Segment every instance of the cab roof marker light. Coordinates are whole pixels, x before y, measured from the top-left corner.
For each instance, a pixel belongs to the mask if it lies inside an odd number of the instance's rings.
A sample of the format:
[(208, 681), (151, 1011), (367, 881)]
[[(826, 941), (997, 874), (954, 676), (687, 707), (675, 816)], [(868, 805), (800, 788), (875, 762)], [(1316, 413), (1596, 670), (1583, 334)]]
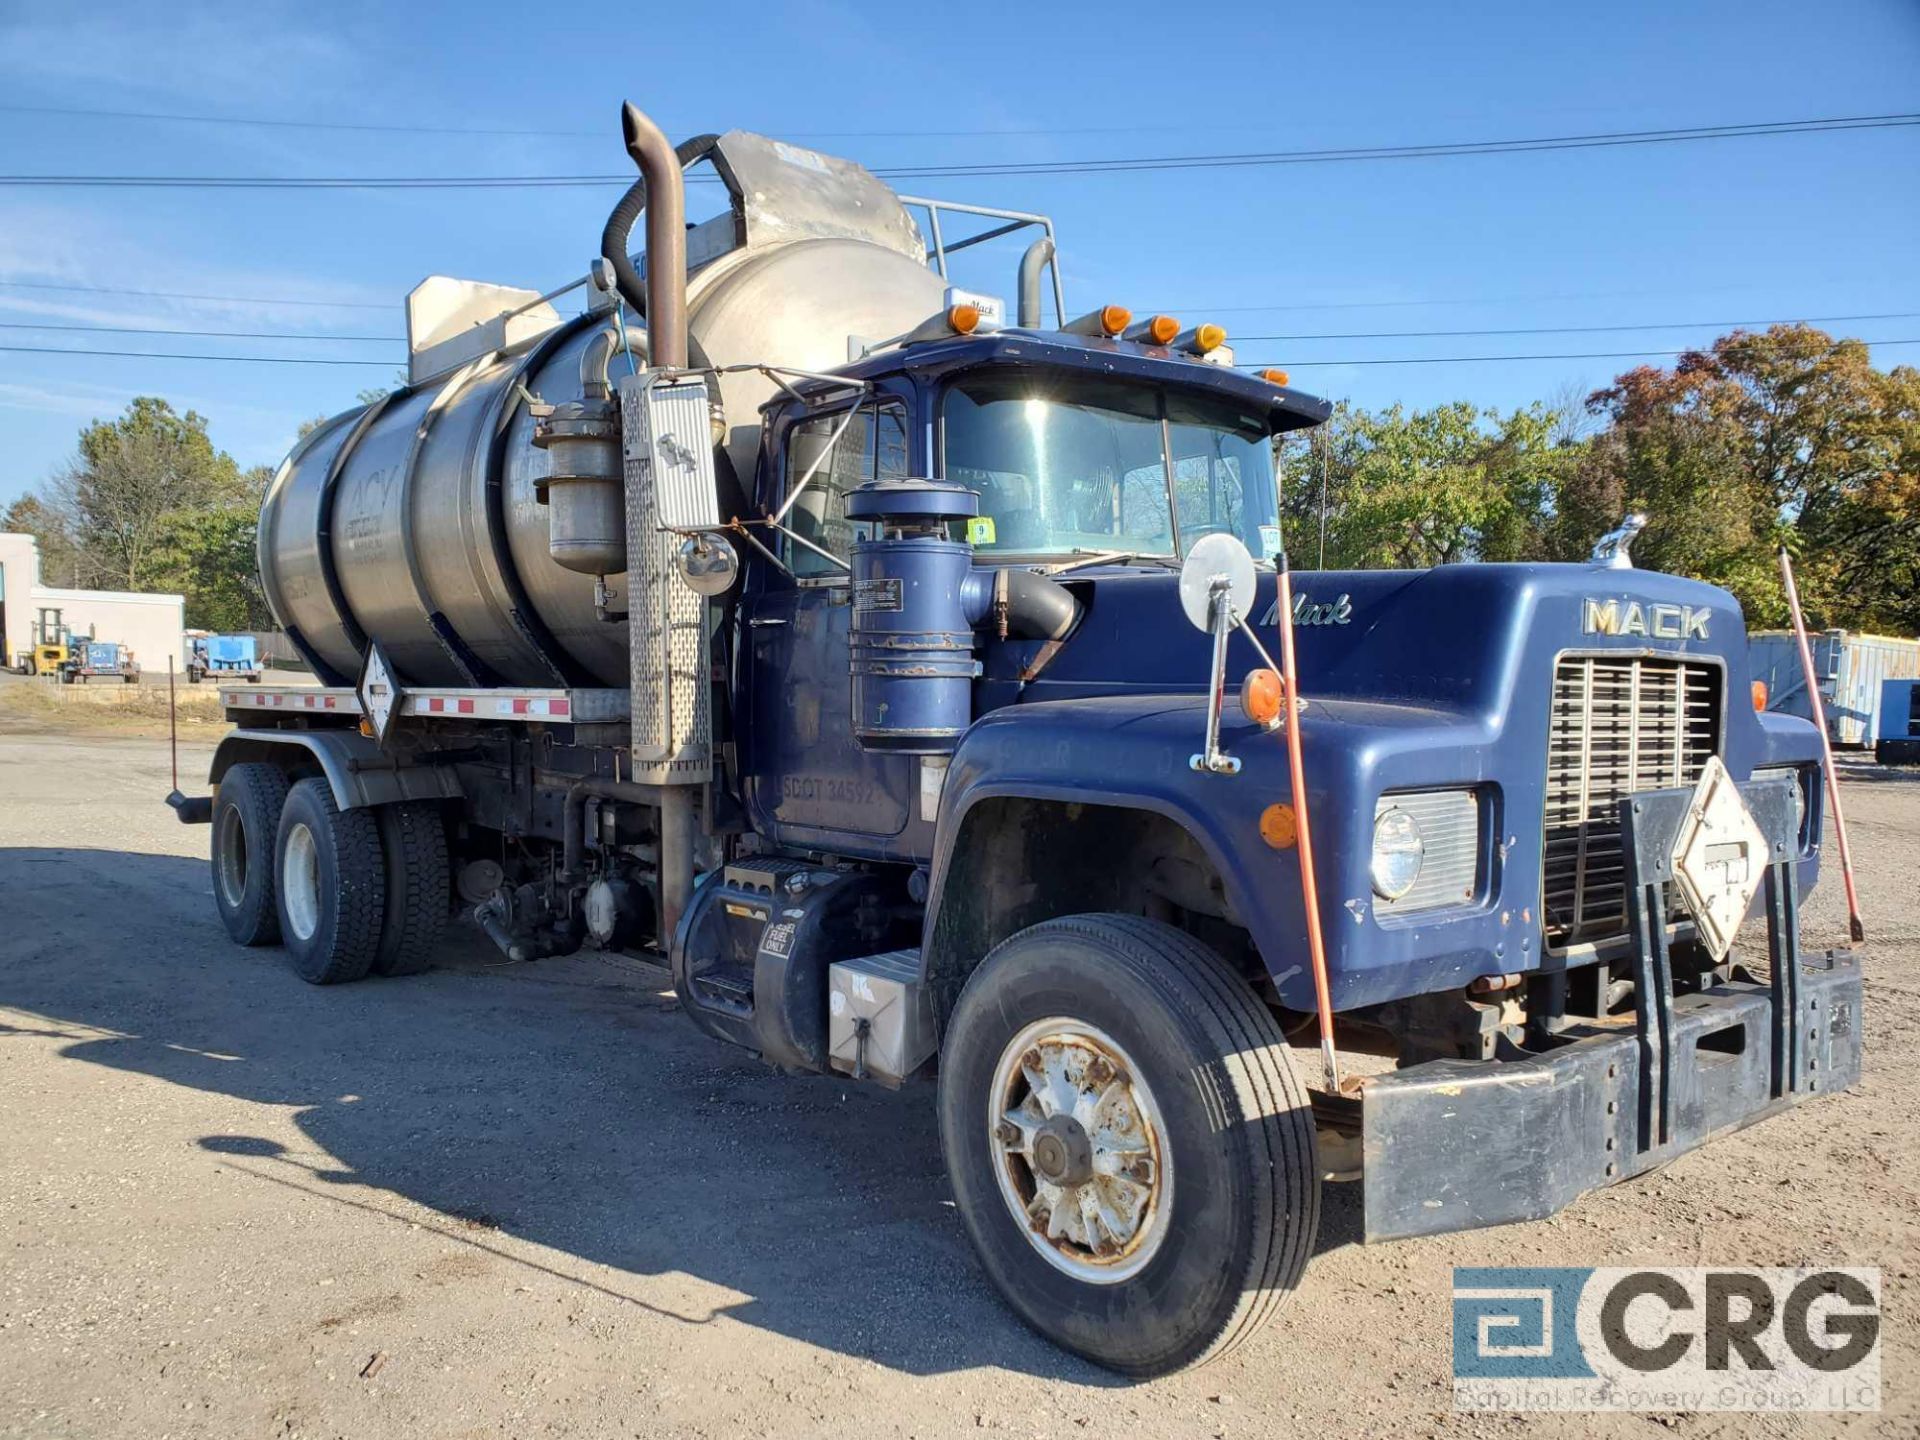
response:
[(1163, 315), (1154, 315), (1124, 330), (1123, 338), (1143, 344), (1166, 346), (1172, 343), (1181, 331), (1180, 323), (1174, 317)]
[(1115, 305), (1107, 305), (1071, 320), (1061, 327), (1061, 333), (1093, 336), (1116, 337), (1124, 333), (1132, 321), (1132, 312), (1123, 306)]
[(895, 337), (864, 346), (863, 353), (870, 354), (893, 347), (951, 338), (957, 335), (984, 334), (1000, 328), (988, 320), (982, 307), (964, 302), (945, 307), (909, 331)]
[(1257, 377), (1279, 387), (1287, 387), (1290, 383), (1290, 377), (1289, 372), (1283, 369), (1269, 368), (1256, 371)]
[(1227, 331), (1219, 324), (1203, 323), (1181, 332), (1174, 338), (1173, 347), (1200, 356), (1205, 356), (1224, 345), (1227, 338)]

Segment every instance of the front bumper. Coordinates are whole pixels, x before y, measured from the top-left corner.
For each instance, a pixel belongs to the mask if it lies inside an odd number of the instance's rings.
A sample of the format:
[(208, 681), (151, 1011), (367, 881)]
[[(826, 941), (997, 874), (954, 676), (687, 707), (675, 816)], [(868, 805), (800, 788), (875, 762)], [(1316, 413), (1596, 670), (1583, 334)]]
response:
[(1675, 883), (1674, 842), (1694, 802), (1685, 789), (1640, 792), (1622, 801), (1620, 814), (1635, 997), (1634, 1014), (1622, 1023), (1595, 1022), (1568, 1032), (1568, 1043), (1514, 1060), (1430, 1062), (1375, 1080), (1362, 1090), (1365, 1236), (1370, 1240), (1416, 1236), (1542, 1218), (1590, 1190), (1657, 1168), (1686, 1151), (1801, 1101), (1856, 1084), (1861, 1071), (1861, 976), (1851, 950), (1830, 951), (1810, 963), (1800, 954), (1797, 882), (1798, 824), (1791, 781), (1772, 779), (1743, 783), (1738, 790), (1765, 843), (1763, 873), (1770, 974), (1764, 986), (1742, 976), (1702, 992), (1677, 994), (1668, 946), (1667, 891)]
[(1671, 1105), (1664, 1141), (1648, 1123), (1657, 1077), (1650, 1075), (1634, 1028), (1590, 1032), (1549, 1053), (1516, 1061), (1435, 1060), (1373, 1081), (1362, 1091), (1365, 1235), (1369, 1241), (1442, 1233), (1540, 1218), (1555, 1213), (1586, 1192), (1658, 1168), (1680, 1154), (1808, 1099), (1849, 1088), (1861, 1075), (1861, 975), (1851, 951), (1835, 951), (1800, 966), (1797, 1055), (1789, 1085), (1776, 1085), (1772, 987), (1743, 980), (1673, 999), (1671, 1038), (1665, 1053)]

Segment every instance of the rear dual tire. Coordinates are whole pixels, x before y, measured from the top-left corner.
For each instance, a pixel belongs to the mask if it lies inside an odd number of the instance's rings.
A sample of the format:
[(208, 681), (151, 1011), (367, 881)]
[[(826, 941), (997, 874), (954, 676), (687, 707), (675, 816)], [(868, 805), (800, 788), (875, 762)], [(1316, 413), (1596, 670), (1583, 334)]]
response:
[(1011, 937), (981, 963), (959, 999), (942, 1047), (939, 1108), (943, 1150), (958, 1209), (988, 1275), (1022, 1319), (1054, 1343), (1129, 1376), (1157, 1376), (1218, 1357), (1260, 1328), (1297, 1284), (1313, 1246), (1319, 1201), (1315, 1127), (1278, 1024), (1249, 988), (1214, 952), (1179, 930), (1131, 915), (1086, 915), (1048, 921)]
[(292, 785), (280, 816), (276, 847), (276, 896), (282, 942), (297, 974), (312, 984), (338, 984), (362, 978), (371, 968), (380, 936), (386, 897), (386, 875), (378, 824), (369, 810), (339, 810), (327, 780), (315, 776)]
[(211, 828), (213, 891), (217, 910), (232, 940), (247, 946), (283, 944), (295, 971), (312, 984), (338, 984), (372, 974), (401, 975), (427, 969), (443, 930), (451, 891), (446, 839), (438, 807), (418, 802), (341, 811), (326, 780), (316, 777), (292, 783), (277, 766), (251, 761), (229, 768), (217, 789)]

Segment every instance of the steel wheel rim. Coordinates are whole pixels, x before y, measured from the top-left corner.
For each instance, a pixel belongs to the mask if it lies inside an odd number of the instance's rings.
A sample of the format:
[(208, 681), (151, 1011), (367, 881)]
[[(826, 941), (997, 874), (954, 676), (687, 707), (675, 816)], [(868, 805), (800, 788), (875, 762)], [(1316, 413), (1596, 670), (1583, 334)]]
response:
[(247, 840), (244, 821), (237, 807), (229, 806), (222, 810), (218, 834), (216, 875), (222, 898), (229, 909), (238, 909), (243, 904), (247, 880)]
[(1009, 1040), (996, 1067), (987, 1102), (988, 1139), (997, 1186), (1021, 1232), (1048, 1263), (1077, 1280), (1098, 1284), (1116, 1284), (1138, 1274), (1154, 1258), (1168, 1231), (1174, 1178), (1164, 1122), (1156, 1100), (1124, 1048), (1098, 1028), (1081, 1020), (1053, 1016), (1027, 1025)]
[(298, 939), (310, 939), (317, 928), (320, 908), (320, 889), (317, 845), (310, 829), (305, 823), (295, 823), (288, 832), (283, 860), (281, 881), (288, 925)]

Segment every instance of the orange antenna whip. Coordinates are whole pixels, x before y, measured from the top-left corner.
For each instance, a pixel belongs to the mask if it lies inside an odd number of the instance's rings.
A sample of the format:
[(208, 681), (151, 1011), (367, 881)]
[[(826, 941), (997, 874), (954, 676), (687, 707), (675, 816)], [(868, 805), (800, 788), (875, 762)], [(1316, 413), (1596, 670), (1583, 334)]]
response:
[(1851, 939), (1858, 944), (1866, 939), (1859, 905), (1833, 755), (1808, 637), (1788, 552), (1784, 546), (1779, 549), (1779, 566), (1788, 602), (1808, 697), (1811, 716), (1818, 732), (1823, 755), (1826, 789), (1832, 811), (1848, 907)]
[(1288, 561), (1283, 549), (1276, 558), (1278, 585), (1278, 622), (1287, 719), (1285, 730), (1310, 959), (1315, 988), (1322, 1051), (1330, 1089), (1339, 1091), (1340, 1079), (1333, 1035), (1333, 1017), (1317, 888), (1299, 720), (1300, 707), (1292, 616), (1292, 599)]

